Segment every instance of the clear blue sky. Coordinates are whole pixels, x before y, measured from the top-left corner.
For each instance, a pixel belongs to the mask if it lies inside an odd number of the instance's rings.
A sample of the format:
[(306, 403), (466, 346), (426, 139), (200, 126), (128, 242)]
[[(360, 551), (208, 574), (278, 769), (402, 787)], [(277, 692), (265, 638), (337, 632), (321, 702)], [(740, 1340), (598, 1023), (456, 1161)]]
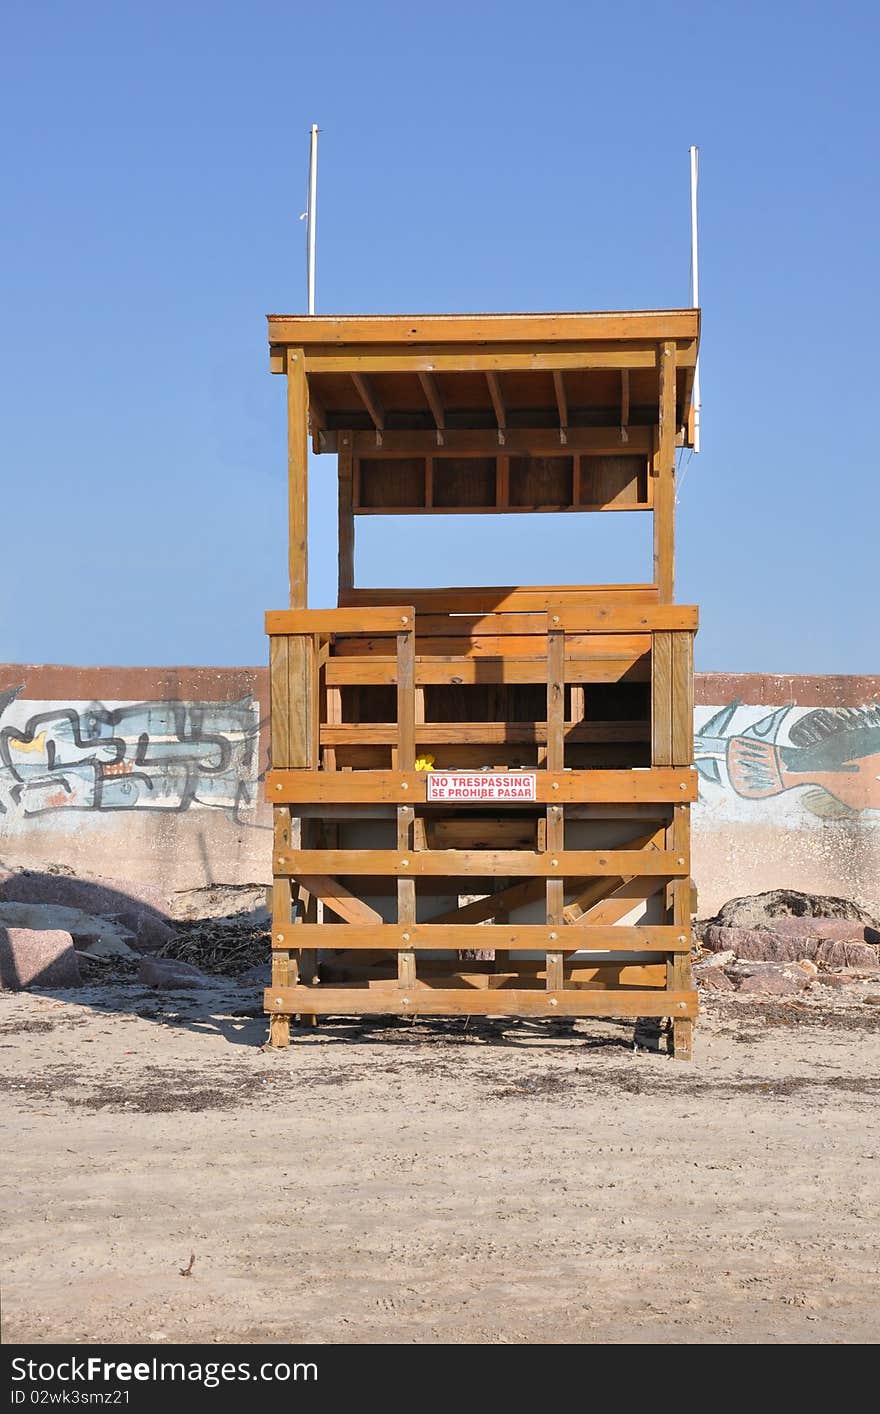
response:
[[(281, 3), (186, 0), (44, 0), (6, 6), (2, 50), (3, 192), (2, 271), (3, 659), (23, 662), (239, 664), (265, 661), (262, 610), (286, 604), (284, 380), (268, 375), (264, 313), (304, 309), (304, 203), (309, 123), (321, 124), (318, 307), (319, 313), (650, 308), (689, 302), (688, 145), (701, 145), (704, 449), (688, 468), (680, 504), (677, 598), (701, 604), (700, 668), (849, 674), (877, 670), (878, 465), (878, 7), (871, 3), (558, 3)], [(446, 518), (424, 520), (407, 561), (397, 521), (360, 523), (358, 574), (367, 584), (409, 579), (437, 583), (603, 579), (613, 537), (642, 517), (543, 517), (529, 542), (510, 540), (507, 566)], [(335, 597), (334, 458), (313, 463), (311, 605), (330, 605)]]

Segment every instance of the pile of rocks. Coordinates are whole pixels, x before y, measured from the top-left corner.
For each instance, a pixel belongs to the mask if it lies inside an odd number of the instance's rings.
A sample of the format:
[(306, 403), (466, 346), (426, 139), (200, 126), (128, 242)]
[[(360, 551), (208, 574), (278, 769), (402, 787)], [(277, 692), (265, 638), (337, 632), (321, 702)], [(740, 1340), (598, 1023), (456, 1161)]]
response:
[(788, 890), (776, 890), (729, 901), (714, 918), (698, 921), (695, 930), (701, 953), (694, 967), (695, 979), (702, 989), (774, 996), (794, 995), (812, 986), (839, 987), (865, 979), (880, 980), (880, 925), (868, 912), (849, 900)]
[[(241, 935), (244, 918), (248, 939), (261, 932), (260, 904), (265, 904), (265, 890), (256, 885), (237, 890), (221, 890), (223, 898), (210, 898), (211, 890), (189, 891), (184, 901), (163, 897), (158, 890), (133, 886), (112, 880), (77, 876), (63, 867), (49, 866), (44, 870), (11, 870), (0, 865), (0, 989), (17, 990), (33, 987), (71, 988), (101, 980), (138, 979), (145, 984), (160, 989), (203, 986), (217, 979), (178, 954), (200, 955), (206, 949), (193, 947), (191, 918), (201, 904), (209, 917), (214, 912), (212, 937), (227, 922), (214, 911), (228, 905), (246, 910), (229, 919), (229, 945), (215, 938), (213, 951), (206, 958), (212, 971), (229, 974), (253, 963), (261, 953), (254, 936), (252, 955), (242, 956)], [(240, 967), (222, 965), (234, 945)], [(263, 941), (262, 950), (268, 957), (268, 944)]]

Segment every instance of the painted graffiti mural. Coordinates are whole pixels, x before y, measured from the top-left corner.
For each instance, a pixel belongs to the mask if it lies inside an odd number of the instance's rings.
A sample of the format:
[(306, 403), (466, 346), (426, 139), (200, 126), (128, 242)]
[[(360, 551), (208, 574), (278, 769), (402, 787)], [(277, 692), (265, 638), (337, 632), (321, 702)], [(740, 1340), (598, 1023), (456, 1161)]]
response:
[(710, 805), (732, 806), (734, 815), (745, 813), (750, 802), (762, 810), (810, 819), (845, 819), (865, 815), (868, 824), (874, 811), (880, 824), (880, 706), (813, 708), (786, 706), (770, 708), (734, 701), (722, 707), (698, 707), (695, 712), (695, 763), (701, 778), (701, 799)]
[(16, 822), (64, 811), (185, 810), (204, 807), (235, 814), (256, 804), (256, 785), (259, 772), (259, 709), (250, 695), (237, 702), (148, 701), (144, 702), (78, 702), (38, 701), (19, 698), (19, 688), (0, 692), (0, 814), (6, 829)]

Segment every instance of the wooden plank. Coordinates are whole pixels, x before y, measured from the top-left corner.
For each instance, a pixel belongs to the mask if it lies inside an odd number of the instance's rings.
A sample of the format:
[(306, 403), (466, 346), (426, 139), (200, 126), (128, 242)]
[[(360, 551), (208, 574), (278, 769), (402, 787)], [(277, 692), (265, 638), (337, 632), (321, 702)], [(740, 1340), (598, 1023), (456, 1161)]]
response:
[(289, 874), (299, 879), (307, 875), (387, 875), (398, 877), (429, 875), (446, 877), (467, 876), (542, 877), (546, 878), (614, 875), (631, 876), (636, 874), (668, 877), (688, 874), (687, 860), (668, 850), (644, 851), (620, 850), (549, 850), (543, 854), (520, 851), (492, 850), (478, 851), (444, 850), (409, 851), (405, 854), (393, 850), (370, 849), (329, 850), (281, 850), (274, 855), (274, 871), (280, 875)]
[(314, 639), (307, 635), (291, 635), (288, 639), (288, 692), (289, 702), (287, 764), (291, 768), (317, 768), (319, 750), (316, 715), (317, 693), (315, 651)]
[[(519, 658), (505, 657), (459, 657), (417, 658), (415, 669), (415, 685), (510, 684), (544, 683), (546, 679), (545, 665), (541, 657)], [(650, 657), (646, 654), (566, 657), (565, 678), (566, 683), (647, 682), (650, 675)], [(396, 680), (396, 658), (342, 656), (330, 660), (326, 666), (326, 682), (331, 685), (371, 685), (394, 684)]]
[[(415, 766), (415, 635), (411, 629), (397, 633), (397, 716), (398, 720), (397, 765), (399, 771), (413, 771)], [(402, 614), (401, 619), (408, 617)]]
[(554, 389), (559, 419), (559, 428), (560, 442), (566, 445), (568, 438), (568, 404), (563, 372), (556, 370), (553, 374)]
[[(542, 771), (537, 773), (536, 792), (539, 803), (593, 802), (623, 805), (640, 802), (655, 805), (664, 802), (685, 802), (697, 799), (698, 775), (693, 769), (653, 768), (642, 770), (591, 770), (556, 773)], [(273, 804), (307, 802), (346, 803), (369, 802), (417, 803), (426, 801), (426, 772), (401, 773), (390, 771), (328, 772), (274, 769), (266, 774), (266, 798)]]
[[(546, 886), (546, 921), (551, 933), (547, 941), (552, 943), (563, 938), (563, 916), (565, 881), (561, 878), (548, 878)], [(546, 849), (561, 858), (564, 851), (564, 807), (560, 805), (549, 805), (546, 814)], [(549, 946), (546, 955), (546, 988), (554, 992), (564, 987), (563, 952), (558, 948)]]
[(651, 679), (652, 765), (662, 767), (673, 765), (672, 730), (672, 632), (661, 631), (654, 634), (651, 662)]
[(488, 926), (469, 924), (441, 924), (431, 922), (414, 924), (386, 923), (369, 926), (328, 923), (317, 925), (292, 924), (289, 932), (281, 928), (273, 930), (273, 948), (293, 947), (295, 943), (320, 949), (385, 950), (392, 952), (402, 947), (418, 951), (499, 948), (511, 951), (543, 951), (558, 941), (566, 952), (606, 952), (610, 951), (676, 953), (687, 951), (690, 945), (684, 931), (672, 925), (634, 925), (554, 927), (544, 925), (497, 923)]
[(609, 603), (658, 603), (657, 586), (650, 584), (588, 586), (524, 586), (427, 589), (394, 589), (382, 588), (356, 589), (344, 594), (340, 607), (412, 607), (417, 614), (432, 613), (486, 614), (512, 611), (525, 612), (559, 612), (561, 608), (595, 605), (600, 607)]
[(289, 656), (289, 640), (286, 635), (270, 639), (270, 752), (273, 767), (290, 767), (293, 763), (290, 758)]
[[(512, 659), (539, 658), (544, 665), (548, 646), (546, 632), (534, 632), (527, 635), (509, 637), (498, 634), (463, 635), (444, 638), (423, 638), (416, 633), (415, 656), (422, 660), (441, 660), (506, 657)], [(651, 653), (651, 637), (650, 633), (598, 632), (567, 634), (564, 650), (564, 662), (584, 658), (629, 657), (633, 659)], [(394, 650), (394, 646), (385, 635), (376, 634), (371, 636), (336, 636), (332, 657), (387, 658)]]
[[(301, 886), (321, 901), (348, 924), (369, 925), (382, 923), (382, 915), (352, 893), (336, 879), (316, 872), (312, 874), (301, 873), (296, 876)], [(323, 851), (308, 851), (306, 853), (323, 854)]]
[(620, 376), (621, 382), (620, 405), (620, 440), (625, 443), (630, 443), (629, 421), (630, 415), (630, 373), (628, 369), (622, 369)]
[(340, 595), (354, 586), (355, 528), (353, 509), (353, 457), (350, 434), (346, 433), (341, 435), (338, 456), (338, 591)]
[(487, 366), (486, 379), (497, 425), (498, 444), (504, 445), (507, 422), (507, 414), (499, 379), (496, 373), (490, 370), (492, 366)]
[(304, 608), (307, 603), (308, 577), (308, 394), (303, 351), (301, 347), (288, 349), (287, 358), (288, 475), (289, 593), (291, 609)]
[(291, 610), (267, 611), (265, 615), (265, 627), (267, 635), (288, 634), (344, 634), (348, 635), (371, 634), (376, 636), (397, 634), (404, 626), (413, 624), (415, 611), (412, 605), (401, 604), (393, 607), (381, 606), (371, 609), (346, 607), (326, 610)]
[(611, 604), (568, 607), (564, 605), (553, 609), (548, 619), (551, 626), (563, 628), (569, 633), (637, 633), (663, 631), (696, 631), (699, 614), (697, 606), (677, 605), (637, 605)]
[[(497, 429), (451, 428), (447, 426), (444, 431), (444, 449), (458, 458), (495, 456), (498, 452)], [(553, 428), (520, 428), (507, 426), (505, 437), (505, 452), (511, 455), (538, 456), (555, 454), (559, 449), (559, 431)], [(383, 430), (382, 458), (430, 455), (436, 448), (436, 431), (421, 429), (387, 429)], [(620, 433), (617, 427), (568, 427), (568, 451), (596, 455), (620, 455)], [(360, 430), (343, 433), (329, 432), (324, 441), (329, 444), (345, 435), (351, 437), (355, 455), (375, 456), (375, 433)], [(653, 429), (649, 426), (634, 426), (629, 429), (628, 454), (650, 457), (653, 450)]]
[[(547, 744), (547, 722), (447, 722), (415, 723), (415, 735), (417, 744), (449, 745), (484, 744)], [(613, 721), (565, 721), (562, 728), (566, 742), (590, 744), (643, 742), (650, 740), (650, 727), (647, 721)], [(330, 694), (339, 695), (340, 689), (328, 689), (328, 722), (321, 727), (321, 743), (327, 745), (396, 745), (398, 737), (397, 724), (364, 722), (340, 724), (338, 717), (329, 715)]]
[(566, 637), (564, 631), (553, 627), (547, 634), (547, 769), (554, 772), (564, 772), (565, 738), (564, 734), (565, 716), (565, 659)]
[[(415, 878), (398, 878), (397, 887), (398, 935), (401, 943), (408, 943), (409, 930), (416, 920), (416, 887)], [(415, 849), (414, 828), (414, 810), (412, 806), (397, 807), (397, 850), (409, 853)], [(415, 951), (407, 946), (398, 951), (398, 985), (402, 988), (413, 987), (417, 981)]]
[(425, 397), (435, 421), (438, 445), (444, 445), (445, 417), (445, 411), (437, 382), (430, 372), (422, 372), (418, 376)]
[[(295, 986), (299, 983), (298, 945), (293, 920), (291, 879), (274, 877), (272, 887), (272, 943), (271, 984), (273, 988)], [(273, 833), (274, 849), (281, 850), (291, 848), (291, 815), (288, 807), (273, 807)], [(289, 1020), (285, 1017), (274, 1017), (270, 1026), (270, 1045), (277, 1047), (289, 1046)]]
[[(515, 372), (592, 371), (629, 369), (652, 370), (657, 367), (658, 356), (656, 346), (649, 341), (631, 341), (617, 344), (590, 343), (523, 350), (517, 347), (500, 344), (477, 347), (461, 345), (444, 348), (423, 346), (406, 349), (375, 345), (358, 349), (338, 350), (319, 346), (306, 349), (306, 367), (309, 375), (324, 374), (348, 375), (363, 382), (369, 375), (390, 373)], [(359, 386), (358, 391), (378, 430), (384, 425), (384, 411), (370, 383), (365, 383), (366, 392)]]
[[(351, 377), (360, 398), (367, 410), (374, 424), (379, 441), (385, 424), (385, 414), (381, 403), (370, 380), (366, 376), (367, 368), (364, 364), (358, 371), (351, 371)], [(314, 367), (310, 357), (309, 362), (309, 371), (319, 371)], [(347, 369), (339, 369), (335, 371), (350, 371)]]
[(650, 876), (645, 874), (628, 878), (616, 886), (607, 897), (592, 904), (578, 918), (565, 919), (577, 927), (615, 925), (633, 909), (636, 904), (645, 900), (665, 888), (665, 881), (657, 876)]
[(311, 343), (346, 345), (381, 343), (462, 343), (495, 339), (528, 343), (596, 339), (696, 340), (700, 332), (699, 310), (688, 308), (645, 311), (554, 313), (503, 313), (471, 315), (391, 315), (307, 316), (276, 314), (267, 316), (269, 345)]
[(268, 1013), (339, 1015), (458, 1015), (569, 1016), (694, 1016), (697, 1004), (695, 992), (674, 993), (666, 990), (612, 989), (598, 991), (570, 990), (551, 992), (517, 989), (484, 991), (473, 989), (414, 989), (411, 994), (390, 986), (386, 989), (356, 988), (329, 984), (318, 987), (294, 987), (265, 990), (264, 1007)]
[(658, 588), (660, 603), (671, 603), (674, 597), (675, 444), (676, 426), (676, 352), (674, 343), (667, 341), (660, 345), (660, 360), (658, 430), (653, 470), (656, 480), (654, 495), (654, 578)]
[(681, 632), (672, 633), (671, 704), (672, 728), (672, 753), (670, 765), (689, 766), (693, 762), (694, 729), (693, 634)]

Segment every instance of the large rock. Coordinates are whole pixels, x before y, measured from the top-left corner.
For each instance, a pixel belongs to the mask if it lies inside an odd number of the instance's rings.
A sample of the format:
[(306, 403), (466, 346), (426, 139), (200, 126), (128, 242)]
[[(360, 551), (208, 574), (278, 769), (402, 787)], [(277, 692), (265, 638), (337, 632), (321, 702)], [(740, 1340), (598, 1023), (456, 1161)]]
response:
[(727, 991), (735, 991), (735, 985), (725, 972), (722, 966), (712, 968), (694, 969), (694, 977), (697, 984), (702, 990)]
[(811, 983), (813, 979), (796, 966), (792, 967), (777, 966), (768, 964), (744, 975), (739, 981), (738, 990), (740, 994), (770, 995), (777, 996), (794, 995), (806, 989)]
[(793, 917), (799, 918), (842, 919), (863, 924), (880, 930), (880, 922), (854, 902), (843, 898), (804, 893), (788, 889), (778, 889), (755, 895), (736, 898), (728, 901), (710, 922), (723, 926), (738, 926), (750, 928), (768, 925), (772, 928), (777, 919)]
[[(795, 962), (803, 958), (828, 966), (849, 966), (874, 967), (880, 963), (880, 949), (867, 943), (840, 941), (809, 931), (796, 935), (787, 935), (768, 930), (710, 924), (703, 931), (703, 946), (713, 952), (725, 952), (733, 949), (738, 959), (752, 961)], [(843, 923), (844, 930), (852, 925)]]
[(143, 956), (139, 969), (139, 980), (151, 987), (162, 990), (169, 989), (186, 989), (210, 985), (214, 980), (195, 967), (180, 960)]
[(134, 945), (141, 951), (158, 948), (175, 936), (173, 928), (169, 927), (164, 896), (158, 889), (102, 878), (71, 875), (56, 866), (48, 865), (44, 871), (0, 868), (0, 901), (52, 905), (75, 909), (87, 915), (117, 923), (133, 935)]
[(75, 908), (52, 904), (1, 902), (0, 907), (0, 926), (39, 931), (62, 931), (70, 934), (76, 948), (93, 956), (134, 958), (138, 954), (130, 947), (135, 938), (130, 931), (111, 921), (91, 916)]
[(63, 930), (39, 930), (0, 926), (0, 989), (19, 990), (31, 987), (67, 988), (81, 985), (81, 977), (71, 935)]
[(261, 924), (269, 919), (266, 885), (252, 884), (218, 884), (177, 891), (170, 900), (170, 909), (174, 918), (186, 920), (213, 918), (218, 919), (234, 918), (238, 921), (250, 921)]

